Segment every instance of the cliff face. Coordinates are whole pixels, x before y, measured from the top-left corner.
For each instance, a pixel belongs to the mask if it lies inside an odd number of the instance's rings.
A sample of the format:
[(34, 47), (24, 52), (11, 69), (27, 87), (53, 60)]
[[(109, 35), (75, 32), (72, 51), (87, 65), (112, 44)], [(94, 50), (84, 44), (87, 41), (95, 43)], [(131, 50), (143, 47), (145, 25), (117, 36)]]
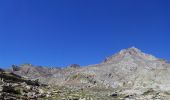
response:
[(102, 63), (79, 68), (74, 67), (74, 68), (71, 67), (63, 69), (51, 68), (41, 67), (37, 67), (30, 65), (25, 65), (19, 66), (21, 70), (13, 71), (12, 70), (13, 73), (33, 79), (39, 79), (41, 82), (54, 85), (67, 86), (74, 88), (98, 87), (103, 88), (114, 88), (119, 90), (123, 93), (127, 92), (131, 94), (135, 93), (139, 94), (147, 90), (152, 88), (156, 91), (170, 91), (170, 64), (165, 61), (148, 54), (144, 53), (140, 50), (134, 47), (126, 49), (125, 49), (112, 56), (105, 59)]

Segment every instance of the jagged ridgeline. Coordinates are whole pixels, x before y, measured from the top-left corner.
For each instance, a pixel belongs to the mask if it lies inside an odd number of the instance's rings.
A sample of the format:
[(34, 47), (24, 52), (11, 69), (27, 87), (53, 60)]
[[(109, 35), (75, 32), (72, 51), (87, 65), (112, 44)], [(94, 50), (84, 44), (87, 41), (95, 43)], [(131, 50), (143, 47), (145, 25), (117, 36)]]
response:
[(42, 88), (48, 95), (44, 96), (50, 100), (56, 100), (54, 99), (61, 100), (103, 100), (126, 99), (135, 99), (139, 100), (154, 99), (169, 100), (170, 96), (170, 65), (168, 61), (157, 58), (149, 54), (147, 54), (136, 48), (132, 47), (133, 48), (124, 49), (112, 56), (106, 58), (104, 61), (99, 64), (80, 67), (78, 64), (73, 64), (66, 68), (61, 69), (59, 68), (52, 68), (46, 67), (34, 66), (30, 64), (26, 64), (15, 66), (13, 65), (11, 69), (8, 71), (14, 74), (19, 78), (21, 76), (25, 78), (33, 80), (38, 79), (40, 83), (47, 84), (49, 88)]

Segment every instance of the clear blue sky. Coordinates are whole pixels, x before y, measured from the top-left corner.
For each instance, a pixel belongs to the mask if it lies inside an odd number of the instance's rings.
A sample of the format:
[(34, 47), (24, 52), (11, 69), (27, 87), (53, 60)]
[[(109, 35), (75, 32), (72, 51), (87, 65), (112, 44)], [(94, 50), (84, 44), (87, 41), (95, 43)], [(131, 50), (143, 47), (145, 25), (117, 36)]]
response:
[(105, 57), (113, 54), (117, 52), (121, 49), (130, 47), (135, 46), (140, 49), (147, 53), (150, 53), (158, 57), (164, 58), (170, 60), (170, 0), (1, 0), (0, 3), (0, 67), (7, 67), (13, 64), (31, 63), (35, 65), (61, 66), (65, 66), (70, 64), (75, 63), (82, 65), (86, 65), (98, 63), (102, 61)]

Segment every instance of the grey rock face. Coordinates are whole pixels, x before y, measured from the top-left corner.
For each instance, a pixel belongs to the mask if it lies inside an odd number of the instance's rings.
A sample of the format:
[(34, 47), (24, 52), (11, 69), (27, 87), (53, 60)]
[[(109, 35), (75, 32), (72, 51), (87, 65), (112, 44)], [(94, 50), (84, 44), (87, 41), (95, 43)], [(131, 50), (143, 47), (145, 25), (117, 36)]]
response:
[[(19, 71), (12, 71), (15, 73), (19, 75), (25, 76), (29, 78), (35, 79), (39, 79), (42, 83), (46, 83), (48, 84), (65, 86), (82, 88), (91, 87), (95, 87), (114, 88), (124, 93), (131, 95), (132, 94), (141, 94), (145, 91), (151, 88), (155, 91), (162, 91), (166, 92), (170, 91), (170, 64), (165, 61), (148, 54), (144, 53), (140, 50), (134, 47), (126, 49), (125, 49), (112, 56), (107, 58), (100, 64), (92, 65), (79, 68), (75, 68), (55, 69), (57, 68), (52, 69), (43, 67), (35, 67), (31, 65), (22, 65)], [(76, 66), (78, 65), (74, 66), (72, 67), (78, 67)]]

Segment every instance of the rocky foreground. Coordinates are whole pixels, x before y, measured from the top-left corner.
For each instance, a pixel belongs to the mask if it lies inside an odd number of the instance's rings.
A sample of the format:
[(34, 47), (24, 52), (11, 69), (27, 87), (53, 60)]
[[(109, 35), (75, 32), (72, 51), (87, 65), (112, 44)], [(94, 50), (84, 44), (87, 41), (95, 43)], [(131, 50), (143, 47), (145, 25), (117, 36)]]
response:
[(3, 71), (1, 71), (0, 74), (1, 79), (0, 82), (0, 100), (148, 100), (146, 99), (151, 100), (151, 99), (158, 100), (167, 100), (170, 98), (170, 94), (169, 92), (165, 92), (155, 91), (153, 89), (149, 89), (139, 95), (137, 94), (130, 95), (125, 93), (123, 93), (123, 90), (110, 88), (100, 88), (96, 87), (82, 88), (81, 89), (75, 88), (70, 88), (63, 86), (45, 85), (41, 84), (36, 80), (34, 81), (28, 80), (22, 77), (15, 75), (15, 74)]
[[(1, 85), (2, 89), (1, 90), (1, 96), (2, 100), (8, 97), (14, 97), (14, 100), (18, 99), (25, 100), (31, 100), (29, 99), (36, 100), (169, 100), (170, 96), (170, 64), (168, 61), (154, 57), (154, 56), (144, 53), (140, 50), (136, 48), (132, 47), (127, 49), (122, 50), (114, 55), (107, 58), (101, 63), (99, 64), (81, 67), (76, 64), (71, 65), (68, 67), (63, 69), (57, 68), (53, 68), (38, 66), (34, 66), (30, 64), (24, 64), (18, 66), (14, 65), (7, 71), (11, 73), (1, 73), (2, 80)], [(4, 75), (15, 77), (11, 83), (10, 78), (4, 78)], [(7, 91), (9, 87), (11, 91)], [(17, 78), (17, 81), (13, 81)], [(29, 80), (35, 80), (33, 81), (27, 81)]]
[(7, 72), (1, 69), (0, 72), (0, 100), (32, 100), (30, 99), (35, 100), (38, 98), (42, 98), (45, 97), (45, 94), (41, 93), (41, 87), (45, 87), (44, 86), (40, 86), (39, 82), (36, 80), (34, 81), (28, 80), (22, 77), (12, 73)]

